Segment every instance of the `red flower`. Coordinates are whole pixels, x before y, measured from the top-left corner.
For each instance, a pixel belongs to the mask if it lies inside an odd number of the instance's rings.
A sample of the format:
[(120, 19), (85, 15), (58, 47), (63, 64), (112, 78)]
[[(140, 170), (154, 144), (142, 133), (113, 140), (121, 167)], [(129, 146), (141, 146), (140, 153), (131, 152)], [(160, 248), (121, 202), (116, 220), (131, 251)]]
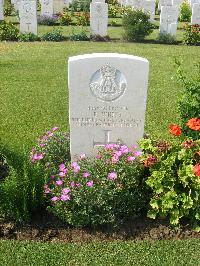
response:
[(193, 166), (193, 171), (195, 175), (200, 177), (200, 164), (195, 164), (197, 165)]
[(169, 131), (172, 135), (176, 136), (180, 136), (182, 132), (181, 128), (177, 125), (175, 124), (170, 124), (169, 127)]
[(196, 144), (193, 140), (186, 140), (186, 141), (182, 143), (182, 145), (185, 149), (189, 149), (197, 145)]
[(144, 166), (146, 167), (150, 167), (156, 164), (157, 162), (157, 158), (154, 156), (150, 154), (149, 154), (146, 160), (144, 160)]
[(200, 118), (191, 118), (191, 120), (190, 118), (186, 124), (189, 128), (193, 130), (200, 131)]

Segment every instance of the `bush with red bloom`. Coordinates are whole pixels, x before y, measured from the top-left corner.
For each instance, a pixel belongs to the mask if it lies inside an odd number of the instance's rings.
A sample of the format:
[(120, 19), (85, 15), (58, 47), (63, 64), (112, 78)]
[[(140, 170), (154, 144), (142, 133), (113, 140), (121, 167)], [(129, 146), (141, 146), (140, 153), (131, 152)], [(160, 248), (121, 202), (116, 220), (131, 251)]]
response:
[(197, 165), (193, 166), (193, 171), (196, 176), (200, 177), (200, 164), (195, 164)]
[(191, 120), (190, 118), (186, 124), (189, 128), (196, 131), (200, 131), (200, 118), (191, 118)]
[(181, 135), (182, 131), (179, 125), (175, 124), (170, 124), (169, 127), (169, 131), (172, 135), (177, 136), (177, 137)]

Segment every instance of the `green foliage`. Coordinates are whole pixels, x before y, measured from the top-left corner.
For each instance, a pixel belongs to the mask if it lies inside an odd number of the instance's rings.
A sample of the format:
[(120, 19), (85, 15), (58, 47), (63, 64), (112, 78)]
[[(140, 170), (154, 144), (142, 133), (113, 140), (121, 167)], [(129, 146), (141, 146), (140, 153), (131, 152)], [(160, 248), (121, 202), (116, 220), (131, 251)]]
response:
[(190, 45), (194, 45), (199, 46), (200, 44), (200, 26), (198, 25), (186, 25), (184, 35), (184, 39), (183, 39), (185, 44)]
[(77, 12), (76, 14), (75, 12), (76, 24), (76, 25), (81, 26), (85, 26), (89, 25), (90, 21), (90, 17), (89, 13), (85, 12)]
[(191, 18), (192, 12), (191, 8), (187, 1), (185, 1), (181, 4), (180, 9), (179, 21), (184, 22), (190, 22)]
[(46, 175), (47, 181), (44, 187), (47, 198), (50, 203), (49, 209), (57, 216), (67, 223), (77, 227), (80, 226), (95, 226), (103, 224), (117, 224), (132, 217), (133, 218), (139, 215), (144, 211), (148, 198), (148, 192), (145, 183), (144, 168), (134, 156), (134, 149), (129, 150), (126, 145), (109, 145), (104, 148), (100, 149), (97, 157), (93, 158), (88, 158), (83, 154), (78, 158), (76, 162), (63, 161), (66, 151), (61, 156), (60, 165), (56, 162), (52, 164), (53, 158), (46, 168), (46, 158), (37, 153), (38, 159), (35, 165), (43, 165)]
[(1, 21), (0, 24), (0, 41), (17, 41), (19, 36), (19, 31), (12, 23), (4, 21)]
[(88, 41), (89, 39), (87, 35), (87, 33), (82, 27), (81, 31), (76, 31), (73, 29), (71, 34), (70, 35), (69, 39), (72, 41)]
[(85, 12), (89, 12), (90, 10), (90, 4), (92, 0), (73, 0), (73, 1), (70, 5), (71, 10), (74, 12), (78, 12), (82, 11)]
[(66, 12), (62, 13), (59, 17), (59, 21), (60, 25), (70, 25), (72, 21), (72, 17), (70, 13), (69, 12)]
[(195, 131), (187, 127), (186, 124), (190, 118), (200, 118), (200, 62), (193, 66), (192, 73), (192, 75), (183, 71), (181, 62), (180, 61), (176, 59), (177, 72), (178, 78), (181, 83), (183, 86), (183, 92), (181, 98), (180, 98), (178, 107), (179, 109), (181, 120), (181, 125), (185, 135), (190, 136), (194, 139), (199, 139), (200, 135), (198, 131)]
[(149, 21), (150, 16), (142, 11), (143, 10), (129, 10), (124, 14), (123, 18), (122, 23), (124, 31), (123, 37), (125, 40), (132, 41), (141, 41), (153, 31), (153, 24), (150, 22)]
[(11, 219), (18, 221), (28, 220), (30, 217), (32, 212), (36, 210), (43, 205), (43, 188), (44, 180), (42, 177), (42, 170), (37, 167), (33, 171), (27, 159), (25, 159), (21, 170), (16, 170), (11, 166), (9, 166), (9, 175), (2, 181), (0, 181), (0, 217)]
[(40, 15), (39, 17), (38, 15), (38, 24), (41, 25), (53, 26), (57, 24), (58, 22), (58, 16), (55, 15), (51, 16), (44, 15)]
[(39, 41), (40, 39), (38, 36), (32, 33), (28, 33), (24, 34), (20, 34), (19, 37), (19, 41), (22, 42), (30, 42)]
[(176, 43), (176, 38), (170, 34), (159, 34), (157, 39), (159, 43), (168, 44), (172, 44)]
[(5, 4), (4, 11), (4, 15), (7, 16), (11, 16), (14, 10), (14, 8), (10, 1), (9, 1)]
[(60, 28), (53, 28), (53, 30), (44, 34), (41, 38), (42, 41), (46, 41), (59, 42), (64, 40), (64, 36), (62, 34), (62, 29)]
[(200, 140), (192, 141), (194, 140), (187, 140), (181, 143), (174, 145), (164, 142), (156, 142), (149, 139), (144, 139), (140, 141), (140, 147), (143, 151), (143, 160), (144, 164), (149, 170), (149, 176), (146, 182), (151, 189), (153, 194), (150, 203), (150, 209), (148, 213), (149, 217), (154, 219), (158, 216), (163, 217), (169, 217), (171, 225), (175, 227), (179, 226), (180, 221), (183, 217), (189, 219), (191, 224), (195, 226), (199, 223), (200, 219), (200, 176), (196, 175), (194, 171), (194, 166), (199, 164), (200, 160), (200, 156), (198, 153), (200, 149)]
[(109, 5), (108, 8), (108, 17), (111, 18), (117, 18), (118, 16), (118, 8), (114, 5)]

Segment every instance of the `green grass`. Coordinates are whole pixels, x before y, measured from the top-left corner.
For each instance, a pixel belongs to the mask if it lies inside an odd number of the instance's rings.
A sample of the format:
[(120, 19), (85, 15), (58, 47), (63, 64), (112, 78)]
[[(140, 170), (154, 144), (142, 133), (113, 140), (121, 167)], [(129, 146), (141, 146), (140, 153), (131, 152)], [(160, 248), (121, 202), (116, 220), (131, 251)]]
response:
[(200, 241), (196, 239), (192, 240), (182, 241), (172, 241), (144, 242), (121, 242), (99, 243), (93, 243), (81, 245), (77, 244), (53, 244), (28, 242), (6, 241), (0, 241), (0, 265), (5, 266), (21, 266), (25, 265), (27, 266), (32, 265), (41, 266), (46, 265), (50, 266), (61, 265), (89, 265), (93, 266), (122, 265), (162, 266), (174, 266), (189, 265), (196, 266), (200, 265)]
[(0, 43), (0, 114), (0, 142), (7, 146), (8, 149), (18, 153), (23, 147), (30, 148), (37, 136), (54, 125), (58, 125), (63, 130), (69, 130), (68, 121), (68, 100), (67, 77), (67, 61), (70, 56), (81, 54), (99, 52), (111, 52), (131, 54), (147, 58), (150, 62), (150, 67), (148, 97), (146, 117), (146, 132), (150, 133), (153, 137), (162, 138), (168, 137), (167, 128), (168, 124), (172, 122), (178, 122), (177, 100), (180, 95), (181, 87), (177, 83), (174, 65), (174, 56), (183, 59), (185, 69), (190, 76), (195, 62), (199, 61), (198, 52), (199, 47), (176, 46), (149, 44), (113, 43), (73, 42), (63, 42), (61, 43)]

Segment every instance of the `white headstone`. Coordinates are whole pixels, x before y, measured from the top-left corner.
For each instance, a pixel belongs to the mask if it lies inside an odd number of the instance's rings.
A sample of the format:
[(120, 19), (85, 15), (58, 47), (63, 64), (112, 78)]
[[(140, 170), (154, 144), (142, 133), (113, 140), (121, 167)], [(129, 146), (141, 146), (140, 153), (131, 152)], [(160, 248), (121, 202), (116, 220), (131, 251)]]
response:
[(19, 9), (20, 27), (20, 32), (23, 33), (35, 33), (33, 34), (37, 35), (37, 5), (35, 0), (21, 0), (19, 4)]
[(105, 3), (105, 0), (93, 0), (91, 4), (90, 5), (90, 23), (91, 35), (98, 35), (103, 37), (107, 36), (108, 15), (108, 4)]
[(53, 0), (41, 0), (41, 15), (44, 16), (49, 16), (49, 17), (53, 16), (54, 12), (54, 5)]
[(155, 13), (155, 0), (146, 0), (144, 1), (143, 2), (143, 7), (144, 11), (148, 13), (150, 16), (150, 20), (153, 21), (154, 21)]
[(176, 36), (177, 26), (178, 17), (179, 13), (179, 9), (178, 6), (163, 6), (161, 7), (160, 22), (160, 34), (169, 34), (173, 36)]
[(96, 154), (98, 147), (107, 144), (120, 142), (130, 146), (136, 143), (143, 136), (144, 130), (145, 115), (148, 79), (149, 63), (146, 59), (130, 55), (110, 53), (101, 53), (99, 54), (94, 54), (75, 56), (69, 58), (69, 69), (68, 73), (69, 89), (69, 114), (70, 132), (71, 154), (72, 158), (83, 153), (89, 156)]
[(158, 6), (158, 10), (161, 10), (161, 7), (164, 6), (172, 6), (173, 4), (173, 0), (159, 0)]
[[(191, 23), (193, 25), (198, 24), (196, 25), (200, 25), (200, 4), (193, 4), (192, 10), (192, 14)], [(200, 31), (200, 26), (198, 30)]]
[(189, 3), (192, 8), (193, 4), (200, 4), (200, 0), (189, 0)]
[(3, 0), (0, 0), (0, 20), (4, 20), (4, 12), (3, 3), (4, 5)]
[(53, 10), (54, 14), (62, 13), (63, 12), (64, 4), (64, 0), (53, 0)]

